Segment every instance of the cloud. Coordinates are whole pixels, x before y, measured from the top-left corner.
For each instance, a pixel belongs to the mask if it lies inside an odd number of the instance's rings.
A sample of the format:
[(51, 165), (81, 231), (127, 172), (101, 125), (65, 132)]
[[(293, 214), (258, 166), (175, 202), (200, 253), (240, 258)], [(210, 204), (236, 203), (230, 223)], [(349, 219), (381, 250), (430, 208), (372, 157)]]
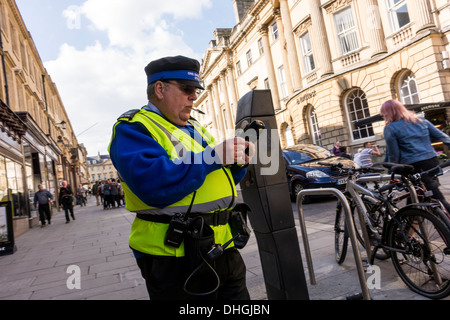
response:
[(79, 50), (66, 43), (61, 46), (57, 59), (45, 63), (47, 69), (58, 89), (75, 133), (79, 135), (78, 140), (86, 146), (89, 156), (99, 153), (106, 154), (113, 124), (119, 115), (130, 109), (142, 107), (146, 102), (146, 77), (143, 69), (150, 61), (161, 56), (181, 54), (194, 57), (198, 54), (183, 41), (183, 31), (177, 28), (177, 21), (185, 19), (199, 19), (203, 9), (211, 6), (211, 0), (170, 0), (161, 5), (161, 1), (147, 0), (87, 0), (80, 6), (70, 6), (62, 14), (67, 20), (67, 27), (75, 31), (90, 29), (107, 33), (108, 44), (98, 41)]

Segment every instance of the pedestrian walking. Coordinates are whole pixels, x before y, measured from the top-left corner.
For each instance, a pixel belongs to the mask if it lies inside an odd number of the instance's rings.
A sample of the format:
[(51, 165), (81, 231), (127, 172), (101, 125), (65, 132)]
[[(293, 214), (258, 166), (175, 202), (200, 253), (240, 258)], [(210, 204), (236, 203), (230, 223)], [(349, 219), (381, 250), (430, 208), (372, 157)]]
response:
[(92, 190), (92, 193), (95, 197), (96, 199), (96, 203), (98, 207), (100, 204), (99, 186), (99, 181), (96, 181), (92, 187), (91, 192)]
[(110, 192), (111, 206), (112, 208), (116, 208), (116, 204), (117, 202), (117, 207), (119, 207), (118, 197), (119, 195), (118, 185), (115, 179), (113, 178), (111, 179), (110, 188)]
[(44, 189), (44, 185), (40, 184), (39, 184), (38, 188), (40, 189), (35, 193), (34, 198), (34, 204), (38, 209), (40, 219), (41, 223), (41, 227), (45, 227), (47, 218), (48, 224), (51, 224), (51, 207), (53, 200), (53, 196), (48, 190)]
[[(385, 121), (384, 136), (386, 143), (386, 152), (385, 161), (394, 163), (407, 164), (414, 166), (416, 172), (426, 171), (440, 164), (436, 152), (431, 144), (432, 141), (442, 141), (446, 146), (450, 147), (450, 137), (446, 134), (435, 127), (432, 123), (425, 119), (417, 116), (411, 111), (407, 110), (403, 104), (395, 100), (388, 100), (381, 106), (380, 113)], [(445, 198), (439, 188), (440, 183), (438, 177), (424, 175), (422, 179), (427, 189), (433, 193), (433, 197), (441, 201), (449, 213), (450, 211), (450, 205)]]
[(60, 188), (59, 195), (59, 205), (62, 206), (65, 212), (66, 223), (70, 222), (69, 212), (73, 220), (75, 220), (73, 205), (73, 192), (71, 186), (67, 184), (67, 181), (62, 181), (62, 187)]
[(87, 191), (83, 186), (82, 184), (79, 184), (79, 188), (77, 190), (77, 197), (78, 203), (76, 203), (81, 205), (79, 206), (86, 206), (87, 202)]
[(105, 182), (106, 183), (105, 181), (101, 181), (98, 187), (98, 192), (102, 206), (104, 203), (104, 195), (103, 190)]
[[(254, 144), (238, 137), (228, 139), (218, 144), (209, 132), (190, 115), (199, 88), (203, 89), (199, 81), (200, 62), (183, 56), (161, 58), (151, 62), (145, 69), (148, 78), (147, 87), (148, 105), (140, 109), (131, 110), (120, 117), (114, 128), (109, 150), (114, 165), (120, 174), (122, 187), (125, 193), (127, 209), (137, 213), (131, 228), (129, 242), (146, 283), (150, 299), (250, 299), (246, 284), (246, 266), (234, 243), (230, 241), (233, 237), (229, 222), (237, 194), (235, 185), (242, 179), (247, 168), (233, 163), (247, 164), (254, 153)], [(198, 260), (205, 248), (211, 249), (210, 244), (226, 244), (230, 246), (220, 248), (221, 255), (206, 264)], [(199, 235), (207, 244), (200, 244), (194, 230), (198, 230)], [(187, 215), (193, 219), (188, 222), (183, 218)], [(246, 147), (250, 150), (248, 155), (245, 151)], [(186, 228), (193, 228), (190, 234)]]
[(110, 179), (109, 179), (104, 183), (102, 188), (103, 196), (103, 200), (104, 210), (108, 210), (110, 208), (111, 204), (111, 192)]

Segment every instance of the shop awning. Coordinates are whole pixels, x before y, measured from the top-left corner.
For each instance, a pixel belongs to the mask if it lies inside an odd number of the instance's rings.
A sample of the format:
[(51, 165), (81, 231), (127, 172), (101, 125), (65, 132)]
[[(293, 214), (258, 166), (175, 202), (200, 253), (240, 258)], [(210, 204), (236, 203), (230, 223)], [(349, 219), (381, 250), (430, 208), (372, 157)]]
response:
[[(409, 110), (411, 110), (417, 112), (422, 112), (435, 110), (442, 109), (450, 107), (450, 101), (446, 101), (448, 102), (429, 103), (411, 104), (404, 105)], [(384, 120), (383, 119), (381, 115), (378, 114), (373, 116), (357, 121), (354, 123), (355, 127), (359, 127), (365, 125), (380, 121)]]
[(20, 141), (22, 136), (26, 134), (26, 126), (18, 116), (0, 99), (0, 128), (3, 132), (7, 132), (7, 133), (13, 140)]

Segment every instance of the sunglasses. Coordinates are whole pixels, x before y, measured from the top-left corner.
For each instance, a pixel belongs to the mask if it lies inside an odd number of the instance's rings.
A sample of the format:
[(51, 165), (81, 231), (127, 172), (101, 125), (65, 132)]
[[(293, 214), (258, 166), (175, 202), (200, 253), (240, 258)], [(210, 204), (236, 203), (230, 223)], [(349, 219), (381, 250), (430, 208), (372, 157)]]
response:
[(163, 81), (164, 83), (171, 84), (176, 86), (187, 95), (191, 95), (195, 93), (197, 95), (201, 95), (199, 94), (203, 91), (202, 90), (193, 86), (186, 85), (178, 82), (172, 83), (174, 82)]

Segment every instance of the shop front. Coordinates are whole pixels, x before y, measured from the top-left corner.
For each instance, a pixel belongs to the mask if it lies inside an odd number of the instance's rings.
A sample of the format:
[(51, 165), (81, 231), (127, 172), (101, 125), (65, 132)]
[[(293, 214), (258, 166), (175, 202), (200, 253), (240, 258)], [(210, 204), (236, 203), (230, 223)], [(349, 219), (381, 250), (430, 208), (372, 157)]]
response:
[(26, 178), (26, 185), (27, 201), (29, 209), (30, 226), (34, 226), (38, 224), (38, 214), (37, 209), (34, 205), (34, 195), (38, 190), (40, 184), (44, 185), (45, 189), (49, 190), (55, 199), (57, 199), (57, 189), (56, 167), (58, 160), (58, 154), (60, 151), (56, 144), (48, 135), (43, 132), (27, 112), (17, 112), (17, 114), (25, 124), (27, 130), (23, 138), (23, 150)]
[(13, 226), (14, 235), (17, 236), (25, 232), (29, 229), (29, 215), (26, 191), (25, 180), (26, 172), (24, 164), (22, 138), (25, 135), (26, 129), (24, 124), (18, 116), (5, 104), (0, 100), (0, 202), (4, 203), (9, 202), (13, 220), (12, 226)]

